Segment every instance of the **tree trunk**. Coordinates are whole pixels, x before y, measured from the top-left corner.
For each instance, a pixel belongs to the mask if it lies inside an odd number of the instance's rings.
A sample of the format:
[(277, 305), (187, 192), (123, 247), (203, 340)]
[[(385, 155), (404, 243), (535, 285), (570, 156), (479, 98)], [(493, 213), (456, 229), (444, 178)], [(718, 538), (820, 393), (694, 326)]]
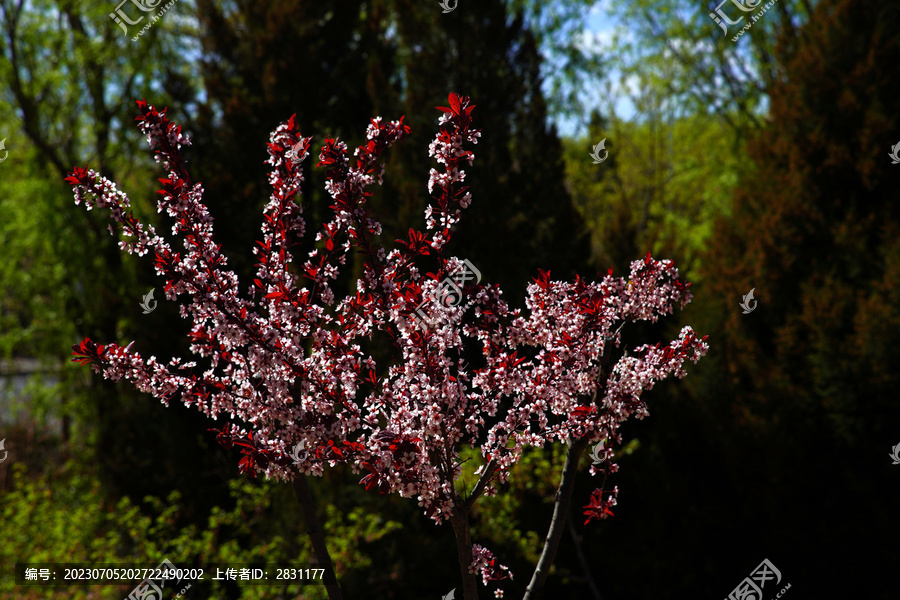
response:
[(463, 600), (477, 600), (478, 596), (477, 579), (476, 574), (469, 571), (469, 566), (473, 563), (472, 547), (468, 519), (468, 510), (461, 498), (457, 498), (450, 520), (456, 536), (458, 557), (463, 583)]
[(320, 566), (325, 568), (325, 585), (329, 600), (342, 600), (341, 593), (327, 547), (322, 529), (318, 518), (306, 475), (300, 475), (292, 481), (292, 486), (299, 503), (317, 562)]

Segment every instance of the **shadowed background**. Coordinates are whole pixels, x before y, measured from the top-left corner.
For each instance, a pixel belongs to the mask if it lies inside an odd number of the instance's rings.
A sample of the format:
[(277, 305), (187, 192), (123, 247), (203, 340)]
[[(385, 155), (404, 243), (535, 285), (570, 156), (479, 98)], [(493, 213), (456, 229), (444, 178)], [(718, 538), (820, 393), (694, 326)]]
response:
[[(693, 285), (694, 303), (656, 325), (624, 330), (626, 346), (675, 337), (685, 323), (710, 336), (710, 353), (681, 381), (667, 381), (647, 394), (651, 417), (625, 426), (614, 518), (586, 526), (574, 510), (545, 597), (615, 600), (726, 596), (766, 557), (779, 569), (789, 598), (836, 597), (895, 598), (900, 468), (888, 456), (900, 439), (900, 231), (897, 208), (900, 169), (887, 154), (900, 139), (896, 100), (900, 95), (900, 6), (856, 0), (780, 0), (735, 43), (707, 16), (716, 6), (677, 0), (596, 3), (589, 0), (465, 2), (445, 15), (436, 1), (272, 2), (181, 0), (135, 42), (110, 17), (114, 3), (0, 0), (0, 132), (8, 155), (0, 165), (0, 437), (10, 455), (0, 465), (0, 595), (4, 598), (122, 598), (134, 587), (32, 588), (12, 585), (11, 566), (15, 561), (202, 563), (312, 560), (291, 489), (237, 475), (237, 453), (217, 446), (210, 421), (174, 402), (170, 408), (69, 362), (71, 345), (84, 338), (135, 345), (148, 356), (187, 356), (187, 326), (164, 296), (150, 257), (127, 256), (107, 230), (108, 214), (77, 207), (63, 179), (73, 166), (89, 164), (129, 193), (136, 215), (167, 233), (171, 225), (154, 208), (160, 170), (133, 122), (139, 98), (161, 108), (194, 140), (186, 153), (193, 178), (203, 182), (218, 241), (246, 290), (254, 274), (252, 249), (268, 194), (265, 142), (274, 127), (295, 113), (302, 134), (314, 136), (303, 192), (308, 231), (328, 218), (323, 169), (313, 168), (325, 136), (360, 145), (370, 117), (405, 118), (413, 133), (388, 153), (385, 183), (370, 201), (388, 244), (422, 222), (438, 110), (451, 91), (471, 96), (481, 137), (466, 179), (473, 196), (449, 251), (470, 261), (518, 307), (539, 267), (564, 280), (614, 269), (619, 276), (647, 252), (673, 260)], [(409, 500), (365, 493), (354, 474), (335, 469), (312, 483), (345, 598), (437, 599), (459, 584), (452, 531), (432, 525)], [(481, 502), (473, 520), (473, 535), (516, 574), (504, 597), (521, 597), (547, 529), (563, 455), (558, 450), (528, 454), (503, 494)], [(321, 589), (261, 587), (194, 593), (193, 598), (322, 598)], [(589, 18), (609, 10), (616, 34), (590, 35)], [(585, 460), (576, 491), (576, 509), (595, 487)], [(138, 303), (154, 287), (159, 308), (144, 316)], [(588, 153), (603, 138), (610, 157), (596, 166)], [(745, 316), (737, 304), (753, 287), (758, 306)]]

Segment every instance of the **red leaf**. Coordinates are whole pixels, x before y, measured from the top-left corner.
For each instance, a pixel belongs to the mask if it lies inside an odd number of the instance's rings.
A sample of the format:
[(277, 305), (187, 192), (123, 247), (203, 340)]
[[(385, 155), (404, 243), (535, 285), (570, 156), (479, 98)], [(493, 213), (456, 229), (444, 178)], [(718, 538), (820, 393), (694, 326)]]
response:
[(450, 93), (449, 98), (450, 106), (452, 110), (456, 115), (460, 115), (461, 111), (461, 106), (459, 98), (456, 93)]
[(64, 178), (66, 182), (72, 185), (84, 185), (89, 183), (88, 176), (89, 166), (87, 165), (83, 168), (79, 167), (75, 167), (69, 177)]
[(75, 358), (71, 360), (74, 362), (78, 362), (82, 365), (100, 361), (102, 358), (106, 347), (95, 343), (86, 337), (79, 345), (72, 345), (73, 355), (81, 358)]
[(593, 406), (580, 406), (573, 409), (572, 414), (576, 416), (587, 416), (593, 413)]
[(550, 271), (544, 271), (539, 269), (539, 278), (533, 278), (533, 281), (539, 285), (541, 289), (546, 290), (549, 288), (550, 280)]

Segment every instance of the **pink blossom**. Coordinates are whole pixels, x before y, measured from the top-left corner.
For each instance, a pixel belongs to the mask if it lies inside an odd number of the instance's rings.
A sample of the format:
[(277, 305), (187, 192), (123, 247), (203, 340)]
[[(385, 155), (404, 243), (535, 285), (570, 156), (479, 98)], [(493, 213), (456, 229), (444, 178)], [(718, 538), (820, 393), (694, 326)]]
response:
[(487, 549), (477, 544), (473, 544), (472, 548), (473, 558), (473, 562), (470, 568), (471, 572), (481, 573), (483, 584), (487, 586), (490, 581), (498, 581), (506, 579), (513, 579), (513, 575), (509, 571), (508, 567), (499, 564), (493, 554)]
[[(156, 272), (166, 279), (166, 298), (188, 297), (180, 312), (191, 324), (191, 351), (204, 359), (205, 370), (175, 357), (167, 364), (117, 344), (99, 345), (87, 339), (73, 348), (76, 359), (113, 380), (125, 379), (166, 403), (175, 398), (213, 418), (227, 416), (230, 423), (217, 434), (220, 444), (242, 448), (241, 471), (287, 481), (300, 474), (321, 475), (325, 468), (344, 463), (360, 475), (366, 489), (413, 498), (436, 523), (446, 520), (460, 501), (461, 446), (477, 447), (486, 463), (479, 468), (489, 496), (507, 479), (526, 447), (583, 438), (621, 443), (619, 427), (628, 417), (648, 414), (641, 394), (670, 375), (684, 377), (684, 360), (699, 361), (709, 346), (688, 326), (669, 344), (644, 345), (613, 362), (612, 355), (621, 345), (620, 328), (631, 321), (654, 321), (691, 301), (691, 293), (671, 261), (646, 258), (632, 263), (628, 280), (608, 273), (598, 281), (554, 282), (544, 271), (528, 287), (525, 309), (510, 309), (497, 285), (466, 285), (459, 305), (428, 304), (429, 324), (416, 326), (413, 311), (462, 261), (444, 252), (463, 211), (472, 201), (460, 163), (473, 164), (474, 156), (463, 144), (476, 143), (481, 132), (472, 128), (470, 99), (452, 94), (439, 122), (442, 128), (428, 150), (443, 170), (431, 169), (427, 187), (432, 200), (425, 212), (425, 231), (413, 230), (391, 250), (381, 245), (381, 225), (367, 210), (370, 186), (383, 182), (382, 154), (410, 132), (403, 121), (370, 120), (364, 143), (349, 156), (347, 143), (327, 137), (316, 166), (325, 167), (333, 214), (316, 235), (317, 248), (298, 262), (291, 251), (308, 232), (298, 200), (303, 177), (299, 162), (308, 158), (311, 138), (301, 136), (292, 117), (273, 131), (268, 143), (271, 193), (263, 214), (262, 237), (253, 250), (258, 261), (253, 285), (243, 289), (214, 238), (213, 220), (202, 200), (203, 188), (188, 175), (181, 149), (191, 142), (161, 112), (141, 101), (138, 122), (166, 173), (158, 206), (173, 220), (172, 235), (183, 239), (178, 253), (153, 229), (132, 217), (127, 196), (93, 169), (76, 168), (66, 180), (74, 186), (76, 203), (108, 209), (126, 238), (120, 245), (129, 253), (154, 252)], [(364, 271), (349, 296), (331, 288), (353, 251), (365, 255)], [(474, 544), (472, 568), (480, 572), (484, 582), (511, 577), (487, 549)], [(396, 348), (393, 362), (382, 366), (363, 352), (361, 343), (375, 335), (387, 336)], [(464, 360), (464, 339), (477, 342), (481, 355), (471, 367)], [(601, 519), (615, 502), (597, 498), (590, 505)], [(425, 255), (437, 260), (437, 273), (423, 273), (418, 266)], [(296, 466), (290, 452), (301, 440), (308, 452)], [(614, 473), (618, 466), (608, 462), (591, 473)]]

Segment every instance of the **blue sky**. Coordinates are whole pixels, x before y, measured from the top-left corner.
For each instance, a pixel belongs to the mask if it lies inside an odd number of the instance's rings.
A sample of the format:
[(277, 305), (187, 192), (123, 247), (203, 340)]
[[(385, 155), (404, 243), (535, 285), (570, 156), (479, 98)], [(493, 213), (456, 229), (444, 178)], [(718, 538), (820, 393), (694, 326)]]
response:
[[(583, 47), (597, 50), (607, 47), (618, 24), (618, 20), (610, 14), (611, 0), (602, 0), (592, 8), (587, 17), (586, 29), (583, 35)], [(567, 137), (586, 134), (585, 127), (573, 120), (555, 119), (559, 134)], [(620, 98), (615, 105), (616, 114), (620, 117), (628, 119), (635, 113), (629, 101)], [(589, 90), (583, 90), (583, 99), (587, 101), (606, 100), (603, 95), (602, 87), (599, 82)], [(620, 72), (613, 68), (608, 74), (610, 81), (617, 85), (620, 77)], [(600, 109), (607, 112), (605, 106)]]

